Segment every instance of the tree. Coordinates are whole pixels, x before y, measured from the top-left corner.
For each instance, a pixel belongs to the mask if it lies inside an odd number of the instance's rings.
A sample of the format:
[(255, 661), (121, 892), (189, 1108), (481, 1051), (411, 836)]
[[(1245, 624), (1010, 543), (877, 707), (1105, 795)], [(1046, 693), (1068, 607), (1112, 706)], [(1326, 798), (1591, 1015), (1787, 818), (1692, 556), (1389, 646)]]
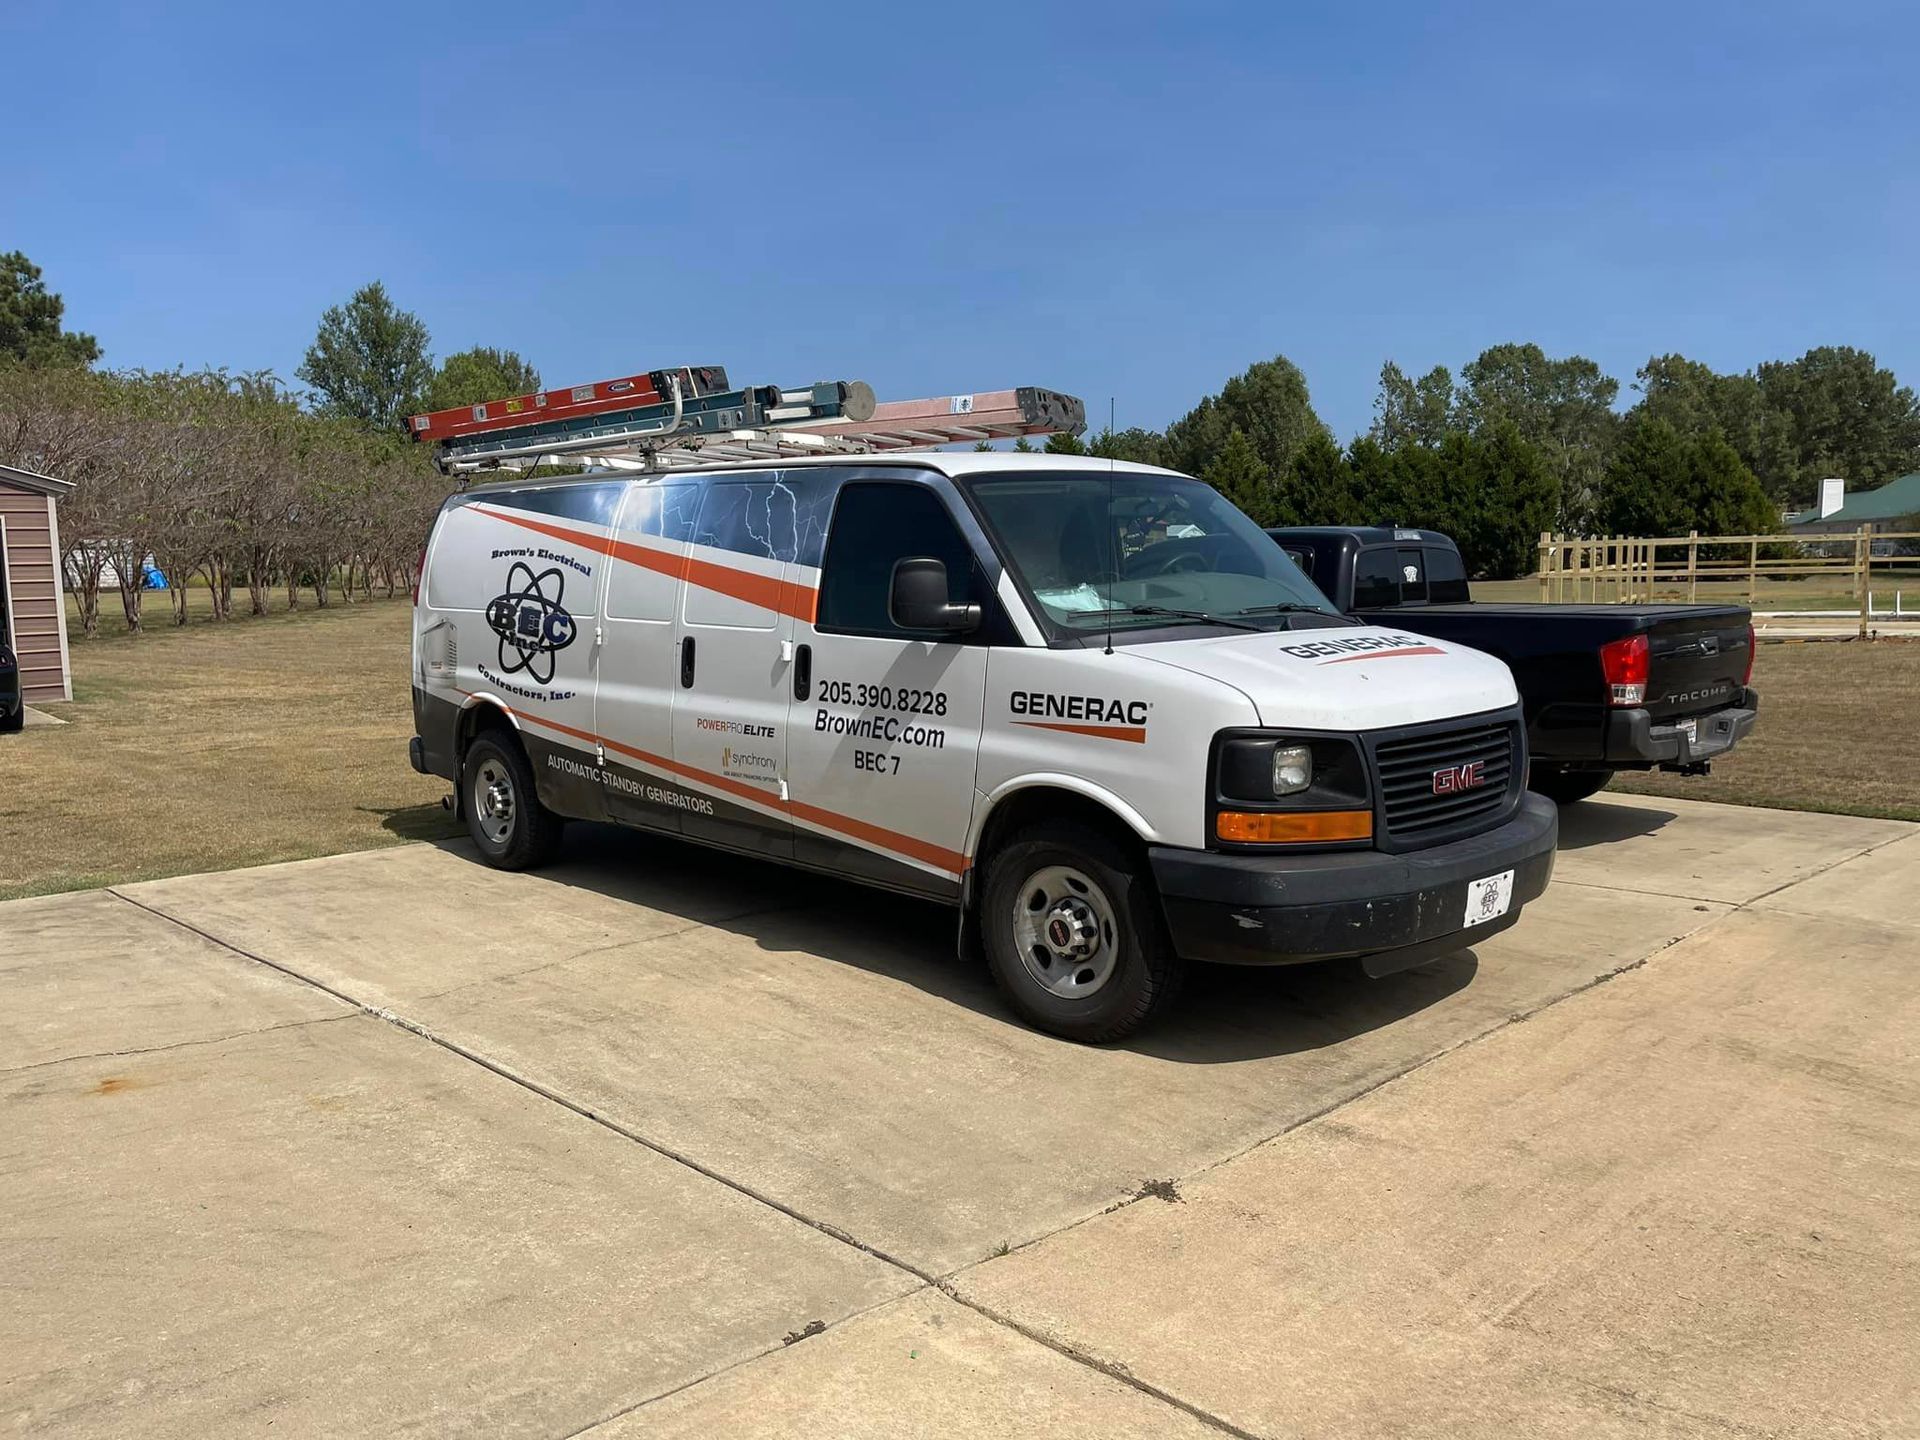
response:
[(1121, 431), (1104, 430), (1087, 444), (1087, 454), (1100, 458), (1166, 467), (1168, 463), (1166, 440), (1160, 433), (1138, 427), (1131, 427)]
[(1062, 430), (1049, 435), (1043, 448), (1046, 454), (1086, 455), (1087, 451), (1085, 444), (1074, 434)]
[(1230, 431), (1218, 454), (1202, 478), (1238, 508), (1264, 527), (1279, 523), (1272, 483), (1272, 474), (1245, 432), (1235, 425)]
[[(1538, 449), (1524, 438), (1516, 424), (1503, 421), (1484, 430), (1450, 463), (1449, 488), (1454, 497), (1453, 520), (1455, 537), (1471, 573), (1492, 578), (1510, 578), (1531, 573), (1537, 558), (1538, 536), (1552, 526), (1561, 502), (1560, 483)], [(1452, 447), (1443, 447), (1445, 457)]]
[(1869, 353), (1845, 347), (1822, 347), (1791, 361), (1764, 363), (1749, 372), (1723, 375), (1700, 363), (1675, 354), (1652, 357), (1638, 373), (1639, 408), (1672, 424), (1689, 441), (1717, 429), (1775, 503), (1799, 505), (1811, 501), (1820, 478), (1841, 475), (1856, 488), (1870, 488), (1920, 467), (1920, 401)]
[(1613, 408), (1619, 382), (1604, 374), (1595, 362), (1577, 355), (1559, 359), (1549, 358), (1536, 343), (1491, 346), (1463, 368), (1455, 422), (1478, 434), (1503, 421), (1513, 422), (1523, 439), (1539, 451), (1560, 488), (1562, 526), (1578, 529), (1590, 508), (1592, 495), (1604, 472), (1619, 423)]
[(1328, 433), (1322, 432), (1309, 437), (1296, 453), (1291, 468), (1278, 484), (1275, 524), (1319, 525), (1352, 523), (1354, 502), (1351, 471), (1347, 459)]
[(1345, 459), (1353, 493), (1347, 522), (1402, 525), (1440, 530), (1456, 539), (1469, 573), (1499, 579), (1527, 573), (1534, 559), (1539, 534), (1551, 525), (1558, 502), (1558, 483), (1543, 458), (1510, 420), (1499, 420), (1474, 433), (1458, 428), (1447, 430), (1437, 445), (1403, 444), (1391, 451), (1372, 435), (1356, 439)]
[(1772, 532), (1779, 527), (1778, 512), (1759, 481), (1732, 445), (1716, 427), (1694, 438), (1689, 448), (1688, 462), (1690, 497), (1693, 513), (1689, 528), (1702, 534), (1747, 535)]
[(1389, 451), (1407, 443), (1437, 447), (1449, 427), (1454, 404), (1454, 387), (1451, 372), (1444, 366), (1437, 366), (1415, 381), (1408, 377), (1390, 360), (1382, 366), (1379, 391), (1375, 401), (1375, 419), (1369, 433)]
[(1628, 419), (1595, 497), (1594, 518), (1601, 533), (1631, 536), (1682, 536), (1695, 527), (1693, 479), (1687, 442), (1668, 420), (1639, 410)]
[(1784, 502), (1810, 502), (1820, 477), (1843, 476), (1856, 488), (1871, 488), (1920, 468), (1920, 399), (1869, 353), (1849, 347), (1819, 347), (1790, 362), (1760, 364), (1754, 373), (1766, 408), (1781, 428), (1788, 457), (1777, 471), (1772, 457), (1762, 457), (1769, 470), (1759, 476), (1770, 493)]
[(541, 390), (540, 373), (514, 351), (478, 346), (445, 357), (432, 377), (421, 404), (425, 410), (434, 411), (508, 398)]
[(1312, 408), (1305, 378), (1297, 366), (1283, 356), (1251, 365), (1243, 374), (1228, 380), (1218, 396), (1206, 396), (1195, 408), (1168, 428), (1165, 437), (1166, 463), (1189, 474), (1203, 476), (1220, 457), (1234, 429), (1240, 428), (1269, 475), (1285, 474), (1303, 443), (1326, 428)]
[(41, 271), (23, 252), (0, 253), (0, 361), (13, 360), (32, 366), (90, 365), (99, 359), (101, 350), (93, 335), (63, 330), (64, 299), (46, 288)]
[(359, 289), (345, 306), (331, 307), (323, 314), (316, 338), (296, 374), (317, 392), (321, 412), (359, 420), (381, 430), (393, 429), (418, 408), (433, 376), (427, 328), (417, 317), (396, 307), (379, 281)]

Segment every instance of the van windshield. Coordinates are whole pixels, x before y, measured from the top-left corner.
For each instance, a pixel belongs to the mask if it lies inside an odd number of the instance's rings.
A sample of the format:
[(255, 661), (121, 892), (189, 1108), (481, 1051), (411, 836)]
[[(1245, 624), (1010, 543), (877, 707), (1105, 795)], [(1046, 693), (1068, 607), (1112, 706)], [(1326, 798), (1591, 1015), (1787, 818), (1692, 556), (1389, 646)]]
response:
[(1290, 613), (1339, 614), (1277, 543), (1209, 485), (1180, 476), (1079, 470), (1070, 472), (973, 477), (967, 485), (993, 530), (1003, 556), (1053, 623), (1068, 629), (1138, 628), (1205, 621), (1263, 629)]

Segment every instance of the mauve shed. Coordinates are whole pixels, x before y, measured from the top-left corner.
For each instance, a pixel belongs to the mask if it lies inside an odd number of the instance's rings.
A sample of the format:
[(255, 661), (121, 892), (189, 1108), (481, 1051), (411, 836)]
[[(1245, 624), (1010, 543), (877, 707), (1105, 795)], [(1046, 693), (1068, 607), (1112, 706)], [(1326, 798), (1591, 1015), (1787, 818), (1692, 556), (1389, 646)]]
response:
[(0, 628), (18, 657), (23, 699), (28, 703), (72, 700), (64, 601), (60, 583), (60, 545), (56, 510), (57, 500), (72, 490), (72, 483), (0, 463)]

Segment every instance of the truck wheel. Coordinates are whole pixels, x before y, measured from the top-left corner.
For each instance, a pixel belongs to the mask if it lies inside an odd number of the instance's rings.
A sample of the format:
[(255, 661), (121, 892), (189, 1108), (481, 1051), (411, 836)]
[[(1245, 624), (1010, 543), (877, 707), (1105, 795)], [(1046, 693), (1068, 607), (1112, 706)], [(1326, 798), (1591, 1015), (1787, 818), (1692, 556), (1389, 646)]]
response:
[(1572, 769), (1547, 770), (1535, 767), (1529, 773), (1529, 788), (1563, 805), (1575, 803), (1588, 798), (1602, 790), (1614, 776), (1611, 769), (1588, 770)]
[(469, 831), (486, 863), (504, 870), (526, 870), (544, 865), (557, 851), (565, 822), (538, 801), (531, 768), (517, 742), (492, 734), (482, 734), (469, 745), (463, 768), (462, 799)]
[(21, 731), (24, 727), (24, 703), (10, 715), (0, 713), (0, 733), (9, 733)]
[(1015, 1010), (1036, 1028), (1081, 1042), (1105, 1042), (1128, 1036), (1174, 999), (1185, 965), (1172, 949), (1150, 880), (1121, 846), (1094, 828), (1068, 822), (1048, 822), (1019, 832), (991, 859), (979, 913), (984, 947), (996, 982)]

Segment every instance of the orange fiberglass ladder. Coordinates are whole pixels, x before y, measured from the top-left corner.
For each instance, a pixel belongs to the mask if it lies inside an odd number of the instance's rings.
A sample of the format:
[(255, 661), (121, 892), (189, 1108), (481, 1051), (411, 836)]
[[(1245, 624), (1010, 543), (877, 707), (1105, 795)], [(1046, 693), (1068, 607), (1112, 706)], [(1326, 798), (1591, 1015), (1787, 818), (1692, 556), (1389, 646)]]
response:
[(863, 381), (828, 381), (802, 387), (732, 387), (722, 367), (700, 366), (649, 372), (409, 417), (407, 434), (417, 442), (435, 445), (434, 462), (443, 473), (463, 475), (490, 469), (522, 469), (541, 464), (582, 463), (612, 469), (683, 469), (720, 462), (749, 463), (826, 454), (871, 454), (1084, 430), (1084, 406), (1074, 397), (1037, 386), (880, 403)]

